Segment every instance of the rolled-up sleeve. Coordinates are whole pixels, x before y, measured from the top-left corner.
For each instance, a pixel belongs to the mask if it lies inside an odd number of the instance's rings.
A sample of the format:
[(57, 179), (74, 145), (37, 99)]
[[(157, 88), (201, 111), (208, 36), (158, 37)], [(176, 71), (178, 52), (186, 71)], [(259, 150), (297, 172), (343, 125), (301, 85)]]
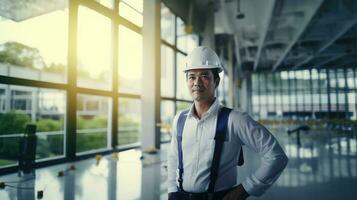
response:
[(260, 155), (261, 159), (261, 164), (257, 170), (252, 174), (246, 178), (246, 180), (242, 184), (245, 190), (251, 195), (255, 196), (259, 196), (263, 194), (278, 178), (286, 166), (288, 161), (288, 159), (285, 153), (281, 147), (278, 142), (270, 132), (263, 126), (244, 113), (236, 117), (237, 123), (233, 122), (236, 127), (235, 130), (238, 130), (239, 137), (243, 143), (252, 149)]
[(178, 116), (179, 115), (176, 115), (173, 121), (172, 127), (171, 140), (170, 146), (168, 151), (167, 158), (168, 180), (167, 188), (168, 186), (168, 193), (177, 191), (176, 177), (177, 173), (178, 161), (177, 142), (177, 137), (176, 139), (177, 134), (176, 131), (176, 127)]

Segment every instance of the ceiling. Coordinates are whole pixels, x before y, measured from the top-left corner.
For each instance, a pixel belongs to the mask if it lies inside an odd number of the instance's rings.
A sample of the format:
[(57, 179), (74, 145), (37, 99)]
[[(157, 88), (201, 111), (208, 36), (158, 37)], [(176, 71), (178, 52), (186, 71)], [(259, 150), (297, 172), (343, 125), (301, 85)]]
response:
[[(224, 45), (234, 42), (235, 52), (235, 56), (242, 68), (247, 70), (258, 71), (266, 70), (275, 71), (314, 68), (337, 67), (355, 67), (357, 63), (357, 0), (239, 0), (221, 0), (217, 1), (207, 0), (195, 0), (194, 3), (199, 6), (204, 7), (214, 3), (215, 11), (215, 30), (216, 38), (229, 37), (233, 40), (218, 40), (220, 41), (228, 41), (227, 44), (218, 44)], [(240, 11), (240, 18), (237, 17), (238, 13), (238, 3)]]
[(68, 1), (66, 0), (1, 0), (0, 3), (0, 16), (4, 18), (10, 19), (17, 22), (21, 21), (44, 14), (57, 10), (67, 8), (68, 6)]

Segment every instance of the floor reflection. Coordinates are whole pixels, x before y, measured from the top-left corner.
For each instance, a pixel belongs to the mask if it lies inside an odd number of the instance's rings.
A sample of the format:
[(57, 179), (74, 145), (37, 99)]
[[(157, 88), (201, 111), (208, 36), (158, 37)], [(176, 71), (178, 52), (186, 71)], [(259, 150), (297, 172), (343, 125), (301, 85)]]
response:
[[(104, 156), (100, 160), (90, 159), (73, 163), (69, 163), (43, 168), (36, 170), (35, 177), (31, 174), (20, 177), (16, 173), (0, 177), (0, 181), (4, 181), (8, 186), (0, 191), (0, 200), (6, 200), (27, 199), (25, 200), (37, 199), (37, 192), (43, 190), (43, 199), (87, 200), (94, 199), (154, 200), (161, 199), (167, 199), (167, 188), (166, 181), (167, 175), (166, 162), (166, 152), (168, 145), (162, 145), (162, 151), (155, 155), (143, 154), (137, 150), (131, 150), (112, 155)], [(258, 199), (267, 200), (287, 199), (292, 200), (298, 199), (311, 200), (319, 198), (326, 200), (345, 199), (356, 199), (357, 195), (357, 150), (357, 144), (356, 135), (323, 130), (301, 134), (301, 146), (296, 146), (296, 138), (292, 135), (288, 136), (284, 129), (272, 130), (285, 150), (290, 160), (286, 169), (273, 187), (260, 197), (250, 197), (249, 199), (254, 200)], [(238, 169), (239, 177), (239, 183), (259, 166), (260, 160), (256, 154), (245, 147), (245, 164)], [(58, 176), (58, 171), (64, 171), (64, 176)], [(70, 167), (74, 165), (75, 169)]]
[[(357, 185), (357, 150), (356, 136), (352, 133), (342, 133), (324, 130), (320, 131), (315, 131), (300, 135), (302, 140), (300, 148), (296, 143), (295, 138), (284, 134), (284, 132), (277, 133), (276, 136), (284, 148), (289, 158), (288, 166), (276, 183), (266, 194), (259, 198), (254, 197), (250, 199), (287, 199), (291, 200), (298, 199), (315, 199), (319, 198), (324, 199), (356, 199), (357, 195), (355, 188)], [(254, 164), (249, 167), (257, 167)]]

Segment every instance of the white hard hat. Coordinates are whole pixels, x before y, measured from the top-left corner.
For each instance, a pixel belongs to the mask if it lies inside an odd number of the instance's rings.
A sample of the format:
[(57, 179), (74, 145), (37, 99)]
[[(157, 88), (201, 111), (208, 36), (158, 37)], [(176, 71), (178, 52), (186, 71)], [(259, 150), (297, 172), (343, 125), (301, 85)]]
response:
[(218, 72), (222, 72), (223, 68), (219, 58), (215, 52), (210, 48), (206, 46), (200, 46), (196, 48), (186, 57), (185, 68), (183, 71), (186, 72), (189, 70), (196, 69), (218, 69)]

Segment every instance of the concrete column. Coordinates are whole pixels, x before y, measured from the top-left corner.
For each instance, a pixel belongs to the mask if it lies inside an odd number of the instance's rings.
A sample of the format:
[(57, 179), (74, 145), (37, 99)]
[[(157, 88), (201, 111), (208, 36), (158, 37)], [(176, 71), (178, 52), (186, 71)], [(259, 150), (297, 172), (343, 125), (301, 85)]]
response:
[(240, 108), (241, 110), (246, 112), (251, 115), (252, 113), (252, 87), (251, 74), (246, 74), (244, 78), (242, 79), (241, 80), (241, 86), (239, 91), (240, 95), (239, 93)]
[(215, 45), (214, 28), (214, 10), (213, 5), (209, 6), (208, 5), (208, 9), (206, 13), (206, 19), (203, 34), (202, 32), (203, 39), (202, 44), (203, 46), (207, 46), (213, 49), (215, 49)]
[(142, 94), (141, 98), (142, 102), (142, 109), (141, 144), (142, 149), (146, 149), (154, 146), (159, 149), (160, 145), (160, 129), (156, 125), (160, 120), (160, 49), (160, 0), (144, 0), (143, 25), (142, 31), (143, 37), (143, 62)]
[(236, 66), (234, 69), (235, 74), (234, 72), (235, 79), (233, 83), (234, 83), (234, 107), (237, 108), (241, 108), (240, 103), (240, 84), (241, 86), (239, 76), (240, 72), (239, 74), (240, 69), (239, 71), (239, 66)]
[(143, 162), (143, 164), (141, 176), (141, 195), (142, 199), (149, 200), (156, 200), (160, 199), (161, 191), (160, 193), (161, 176), (160, 165), (156, 164), (161, 162), (163, 162), (162, 161), (160, 153), (156, 155), (146, 155), (145, 159)]
[(228, 47), (228, 62), (227, 66), (228, 70), (228, 75), (229, 79), (228, 86), (228, 99), (227, 104), (229, 107), (233, 107), (234, 105), (234, 80), (235, 80), (233, 68), (233, 48), (231, 44), (229, 44)]

